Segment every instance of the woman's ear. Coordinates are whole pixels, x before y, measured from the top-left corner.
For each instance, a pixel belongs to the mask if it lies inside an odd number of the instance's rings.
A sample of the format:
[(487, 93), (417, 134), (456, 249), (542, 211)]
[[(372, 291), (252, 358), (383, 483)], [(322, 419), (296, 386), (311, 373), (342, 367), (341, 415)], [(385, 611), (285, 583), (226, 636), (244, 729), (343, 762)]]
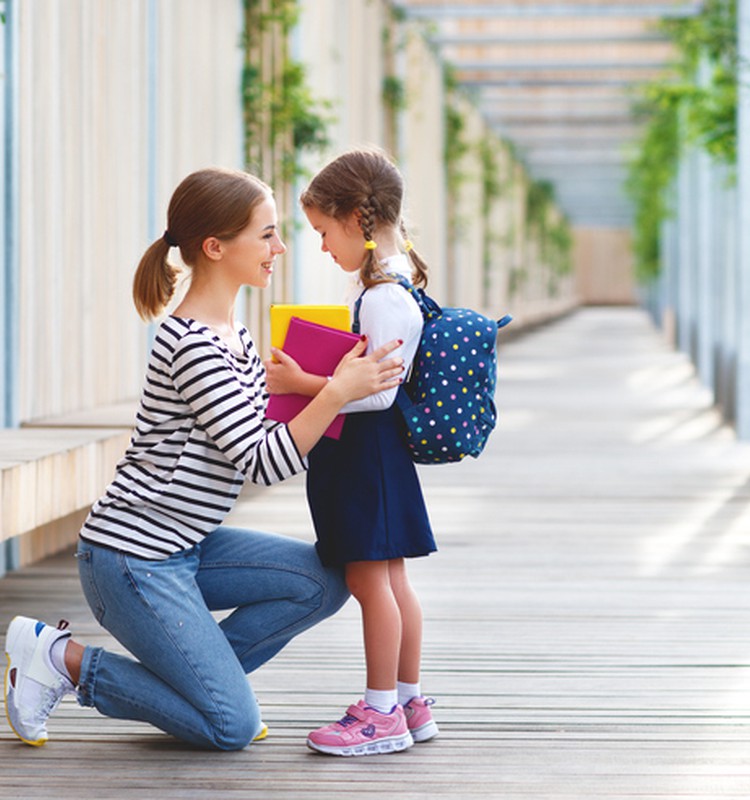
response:
[(215, 237), (207, 237), (202, 243), (202, 250), (205, 256), (210, 260), (217, 261), (221, 259), (223, 252), (221, 241)]

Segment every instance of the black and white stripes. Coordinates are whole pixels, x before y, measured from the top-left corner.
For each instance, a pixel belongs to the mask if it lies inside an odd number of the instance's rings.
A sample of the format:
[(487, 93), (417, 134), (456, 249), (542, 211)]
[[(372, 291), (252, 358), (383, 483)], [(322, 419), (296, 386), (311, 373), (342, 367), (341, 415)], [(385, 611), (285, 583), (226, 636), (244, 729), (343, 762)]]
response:
[(135, 430), (129, 446), (105, 495), (95, 504), (80, 534), (84, 539), (149, 559), (159, 559), (195, 544), (221, 523), (234, 504), (245, 479), (268, 486), (306, 469), (306, 461), (301, 459), (286, 425), (265, 420), (266, 394), (264, 368), (246, 328), (239, 330), (245, 354), (235, 355), (209, 328), (191, 320), (169, 317), (159, 327), (151, 354)]

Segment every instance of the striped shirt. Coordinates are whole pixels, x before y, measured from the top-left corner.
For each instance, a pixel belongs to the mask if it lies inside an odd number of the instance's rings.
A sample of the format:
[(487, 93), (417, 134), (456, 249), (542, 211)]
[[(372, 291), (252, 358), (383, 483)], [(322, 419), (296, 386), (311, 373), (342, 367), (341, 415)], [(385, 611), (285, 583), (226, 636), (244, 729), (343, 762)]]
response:
[(159, 326), (150, 357), (134, 435), (104, 495), (95, 503), (81, 531), (82, 539), (149, 559), (163, 559), (176, 552), (192, 547), (219, 525), (232, 508), (245, 480), (268, 486), (307, 469), (306, 459), (301, 458), (286, 425), (264, 419), (267, 399), (264, 368), (246, 327), (239, 330), (244, 353), (238, 356), (207, 327), (192, 320), (169, 317)]

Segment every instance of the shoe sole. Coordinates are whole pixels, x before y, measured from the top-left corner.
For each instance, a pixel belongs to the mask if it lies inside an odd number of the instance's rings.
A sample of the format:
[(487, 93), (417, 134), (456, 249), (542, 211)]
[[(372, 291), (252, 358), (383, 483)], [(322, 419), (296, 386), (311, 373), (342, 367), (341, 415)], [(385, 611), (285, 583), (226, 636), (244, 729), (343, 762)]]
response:
[(439, 732), (437, 724), (433, 721), (430, 721), (415, 729), (411, 729), (411, 733), (415, 743), (424, 743), (438, 736)]
[(403, 751), (411, 747), (414, 742), (411, 733), (394, 737), (389, 737), (362, 744), (339, 747), (315, 743), (311, 739), (307, 738), (307, 746), (314, 751), (329, 755), (348, 757), (384, 754)]
[(48, 740), (47, 738), (41, 738), (36, 740), (32, 740), (25, 737), (14, 727), (9, 711), (10, 704), (9, 700), (10, 678), (10, 673), (13, 666), (10, 654), (8, 651), (13, 649), (17, 635), (17, 630), (14, 630), (14, 624), (18, 619), (19, 623), (16, 627), (17, 629), (23, 624), (20, 617), (14, 617), (8, 629), (6, 641), (6, 653), (7, 664), (4, 681), (4, 705), (6, 718), (10, 727), (13, 732), (20, 740), (29, 745), (37, 747), (43, 746)]
[(261, 723), (262, 726), (260, 730), (252, 740), (252, 742), (259, 742), (264, 740), (268, 737), (269, 729), (265, 723)]

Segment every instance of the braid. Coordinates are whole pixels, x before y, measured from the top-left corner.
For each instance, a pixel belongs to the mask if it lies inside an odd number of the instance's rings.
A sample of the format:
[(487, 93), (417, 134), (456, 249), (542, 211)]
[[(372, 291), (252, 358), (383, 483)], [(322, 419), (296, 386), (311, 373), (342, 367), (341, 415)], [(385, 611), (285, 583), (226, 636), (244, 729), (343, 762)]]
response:
[[(358, 211), (360, 216), (359, 223), (365, 242), (373, 241), (374, 231), (377, 226), (380, 205), (375, 194), (370, 194), (365, 201), (359, 206)], [(386, 282), (390, 280), (383, 272), (379, 260), (375, 254), (375, 249), (367, 249), (365, 259), (360, 272), (363, 284), (368, 288), (382, 282)]]
[(377, 201), (375, 197), (371, 195), (366, 200), (359, 208), (360, 219), (359, 223), (365, 239), (365, 241), (372, 241), (374, 232), (378, 215), (377, 212)]
[[(426, 263), (411, 245), (407, 250), (407, 254), (411, 259), (414, 270), (413, 269), (412, 281), (414, 285), (425, 287), (428, 281), (428, 268)], [(402, 217), (399, 223), (399, 228), (401, 235), (405, 242), (410, 242), (406, 226)]]

